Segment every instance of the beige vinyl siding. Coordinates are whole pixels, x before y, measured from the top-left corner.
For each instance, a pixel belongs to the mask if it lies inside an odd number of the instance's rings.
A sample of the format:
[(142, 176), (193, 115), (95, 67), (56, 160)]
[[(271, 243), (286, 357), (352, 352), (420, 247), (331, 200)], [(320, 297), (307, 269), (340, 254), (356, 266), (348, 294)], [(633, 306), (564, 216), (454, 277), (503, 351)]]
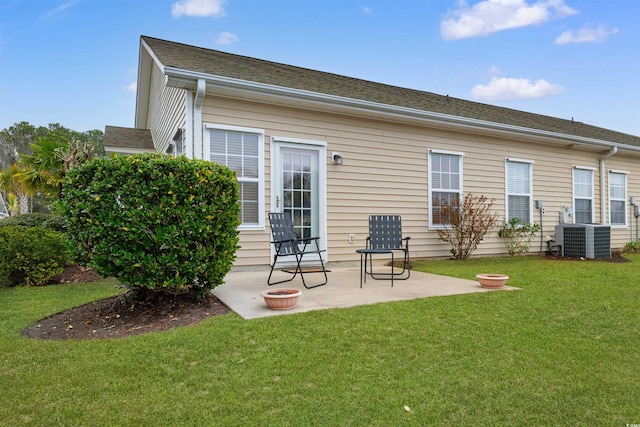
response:
[(179, 128), (185, 128), (186, 124), (186, 90), (180, 89), (165, 86), (164, 77), (155, 63), (152, 68), (149, 116), (149, 128), (151, 132), (155, 147), (158, 152), (164, 153)]
[[(572, 206), (572, 165), (594, 167), (594, 216), (600, 220), (600, 195), (599, 160), (603, 153), (553, 145), (544, 145), (505, 138), (440, 130), (417, 126), (323, 113), (221, 98), (206, 97), (204, 105), (202, 122), (265, 129), (265, 215), (269, 212), (270, 138), (275, 136), (327, 142), (327, 248), (330, 262), (357, 260), (355, 250), (364, 246), (368, 230), (368, 216), (372, 214), (397, 214), (402, 216), (404, 234), (412, 237), (410, 243), (412, 257), (449, 257), (449, 246), (440, 241), (436, 231), (429, 228), (428, 209), (429, 205), (427, 160), (429, 149), (463, 152), (463, 193), (482, 194), (495, 199), (494, 206), (502, 222), (505, 214), (505, 158), (509, 157), (533, 161), (533, 221), (540, 224), (540, 212), (535, 207), (535, 200), (542, 200), (547, 212), (542, 218), (542, 232), (536, 236), (531, 248), (533, 254), (540, 250), (540, 235), (554, 235), (562, 205)], [(270, 255), (270, 232), (267, 220), (265, 230), (242, 232), (236, 266), (268, 264)], [(498, 236), (497, 229), (484, 239), (474, 254), (479, 256), (506, 254), (504, 243)], [(607, 160), (607, 169), (638, 170), (631, 159), (618, 155)], [(621, 247), (628, 241), (629, 229), (614, 229), (612, 247)], [(639, 172), (628, 175), (628, 194), (640, 196)], [(332, 165), (330, 157), (332, 151), (342, 152), (344, 165)], [(356, 234), (356, 244), (348, 243), (348, 234)]]
[[(606, 192), (605, 203), (607, 203), (607, 219), (610, 214), (609, 210), (608, 177), (609, 170), (622, 171), (628, 172), (627, 176), (627, 188), (626, 209), (627, 227), (621, 227), (617, 226), (612, 228), (612, 247), (621, 247), (631, 240), (630, 232), (632, 226), (634, 238), (637, 236), (635, 218), (629, 210), (629, 198), (635, 196), (640, 203), (640, 172), (638, 169), (638, 159), (632, 159), (617, 155), (615, 155), (606, 160), (605, 180)], [(601, 219), (598, 215), (597, 222)]]

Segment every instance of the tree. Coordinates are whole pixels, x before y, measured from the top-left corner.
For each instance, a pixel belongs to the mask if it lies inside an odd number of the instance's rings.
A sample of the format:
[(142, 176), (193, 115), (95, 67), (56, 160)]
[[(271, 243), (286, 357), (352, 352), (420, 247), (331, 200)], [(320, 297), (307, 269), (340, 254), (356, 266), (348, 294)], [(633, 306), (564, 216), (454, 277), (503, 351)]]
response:
[(489, 200), (486, 196), (482, 195), (478, 196), (468, 192), (464, 197), (461, 203), (459, 199), (455, 199), (450, 205), (445, 206), (442, 210), (443, 216), (450, 218), (450, 225), (438, 230), (439, 238), (443, 241), (449, 243), (452, 247), (450, 251), (455, 259), (468, 259), (477, 247), (486, 234), (490, 232), (495, 225), (498, 218), (498, 214), (492, 211), (493, 199)]
[(57, 198), (60, 192), (62, 180), (69, 169), (82, 163), (93, 157), (104, 153), (103, 143), (104, 135), (101, 130), (92, 130), (84, 132), (78, 132), (64, 127), (57, 123), (50, 124), (46, 127), (35, 127), (26, 122), (22, 122), (0, 132), (0, 169), (5, 169), (19, 162), (18, 180), (31, 190), (27, 193), (32, 196), (40, 193), (49, 198)]
[(4, 191), (7, 195), (7, 199), (9, 214), (12, 215), (27, 213), (29, 210), (29, 197), (34, 194), (34, 189), (27, 184), (21, 177), (25, 170), (20, 168), (19, 164), (13, 164), (13, 165), (1, 171), (0, 172), (0, 190)]
[(27, 122), (21, 122), (0, 131), (0, 169), (6, 169), (17, 162), (20, 153), (27, 154), (31, 154), (30, 144), (36, 141), (36, 137), (44, 135), (40, 129), (33, 126)]

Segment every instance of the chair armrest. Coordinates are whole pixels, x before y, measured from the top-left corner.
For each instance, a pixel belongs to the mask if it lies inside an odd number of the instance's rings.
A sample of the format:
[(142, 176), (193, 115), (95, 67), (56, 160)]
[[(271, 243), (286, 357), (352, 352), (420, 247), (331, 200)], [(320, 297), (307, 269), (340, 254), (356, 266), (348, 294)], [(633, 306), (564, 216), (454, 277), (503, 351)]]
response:
[(294, 239), (289, 239), (285, 240), (271, 241), (271, 244), (278, 244), (280, 245), (287, 242), (291, 242), (295, 243), (298, 241)]
[(297, 240), (297, 242), (307, 243), (314, 240), (319, 240), (319, 237), (311, 237), (307, 238), (302, 238)]

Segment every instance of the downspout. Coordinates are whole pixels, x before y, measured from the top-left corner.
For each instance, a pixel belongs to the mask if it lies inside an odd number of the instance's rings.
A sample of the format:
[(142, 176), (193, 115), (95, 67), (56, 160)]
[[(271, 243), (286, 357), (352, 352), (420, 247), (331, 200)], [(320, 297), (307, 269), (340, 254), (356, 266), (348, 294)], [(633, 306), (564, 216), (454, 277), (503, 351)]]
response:
[(202, 108), (204, 101), (206, 89), (206, 83), (204, 79), (197, 79), (197, 86), (195, 95), (193, 117), (193, 148), (194, 146), (193, 158), (198, 159), (203, 159), (203, 148), (202, 125)]
[(618, 149), (615, 145), (605, 156), (600, 159), (600, 182), (601, 204), (601, 224), (607, 224), (607, 206), (606, 201), (605, 180), (605, 171), (606, 169), (605, 164), (605, 160), (612, 156), (616, 154)]

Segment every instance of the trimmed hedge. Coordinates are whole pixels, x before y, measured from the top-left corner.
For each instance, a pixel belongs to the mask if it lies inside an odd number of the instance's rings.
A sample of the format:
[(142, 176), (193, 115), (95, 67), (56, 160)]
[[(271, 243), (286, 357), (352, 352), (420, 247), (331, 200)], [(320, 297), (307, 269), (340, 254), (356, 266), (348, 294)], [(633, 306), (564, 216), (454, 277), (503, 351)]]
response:
[(27, 285), (45, 285), (53, 276), (61, 274), (68, 259), (68, 252), (65, 236), (61, 233), (41, 227), (11, 226), (0, 227), (0, 279), (0, 283), (6, 286)]
[(0, 221), (0, 227), (13, 226), (41, 227), (60, 232), (65, 232), (66, 226), (65, 220), (60, 216), (51, 214), (37, 213), (26, 213), (8, 217)]
[(74, 259), (83, 264), (91, 266), (101, 275), (114, 277), (137, 290), (163, 291), (173, 293), (188, 290), (201, 295), (220, 284), (232, 266), (238, 246), (239, 205), (238, 200), (238, 185), (234, 172), (224, 166), (201, 160), (190, 160), (183, 156), (177, 158), (155, 154), (124, 156), (95, 159), (70, 170), (63, 185), (61, 211), (69, 224), (68, 233)]

